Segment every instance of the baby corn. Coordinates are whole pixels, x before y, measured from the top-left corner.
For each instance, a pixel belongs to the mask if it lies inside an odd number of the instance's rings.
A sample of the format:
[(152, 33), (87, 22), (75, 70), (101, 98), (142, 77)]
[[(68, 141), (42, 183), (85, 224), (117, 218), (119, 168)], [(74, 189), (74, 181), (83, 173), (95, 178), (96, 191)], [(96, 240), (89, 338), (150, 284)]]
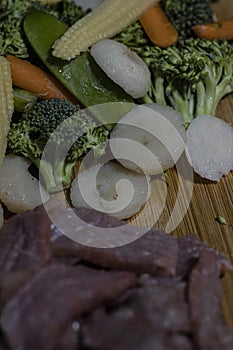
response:
[(10, 124), (12, 115), (14, 110), (13, 91), (11, 73), (10, 69), (10, 65), (6, 58), (0, 55), (0, 167), (4, 158), (7, 144), (7, 135), (10, 128)]
[(91, 46), (102, 39), (106, 38), (110, 38), (117, 34), (130, 24), (139, 18), (142, 13), (150, 6), (157, 3), (160, 0), (104, 0), (98, 7), (79, 20), (65, 32), (63, 36), (54, 43), (52, 54), (57, 57), (68, 60), (74, 58), (82, 52), (85, 52)]

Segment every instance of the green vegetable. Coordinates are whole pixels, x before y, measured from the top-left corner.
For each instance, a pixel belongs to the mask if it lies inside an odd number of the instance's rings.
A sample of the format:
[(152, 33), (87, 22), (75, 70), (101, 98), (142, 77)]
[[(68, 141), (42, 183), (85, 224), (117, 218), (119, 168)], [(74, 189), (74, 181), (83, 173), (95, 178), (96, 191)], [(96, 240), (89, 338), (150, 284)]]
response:
[(37, 99), (38, 97), (34, 94), (28, 91), (20, 89), (15, 87), (14, 90), (13, 94), (14, 100), (14, 110), (17, 112), (23, 112), (28, 109), (32, 108), (37, 101)]
[(197, 38), (192, 38), (181, 40), (175, 45), (166, 49), (162, 49), (150, 43), (145, 36), (139, 23), (136, 22), (119, 35), (116, 39), (134, 49), (144, 60), (150, 69), (152, 77), (152, 83), (150, 91), (144, 99), (145, 102), (156, 102), (165, 105), (171, 106), (182, 114), (186, 124), (190, 123), (195, 116), (202, 114), (214, 115), (219, 101), (227, 94), (233, 91), (233, 50), (230, 44), (225, 40), (219, 42), (215, 40), (211, 41)]
[[(90, 10), (88, 10), (84, 11), (79, 5), (78, 7), (74, 1), (75, 0), (71, 1), (63, 0), (59, 2), (54, 6), (56, 7), (59, 14), (58, 16), (54, 16), (56, 17), (69, 26), (71, 26), (82, 17), (86, 15)], [(50, 12), (50, 8), (48, 12), (46, 13), (51, 14)], [(52, 6), (49, 7), (51, 8)]]
[(221, 224), (226, 225), (227, 225), (227, 222), (224, 216), (220, 215), (219, 215), (214, 219)]
[(24, 36), (22, 30), (22, 22), (25, 15), (31, 8), (35, 8), (39, 10), (54, 16), (70, 26), (87, 13), (87, 11), (83, 11), (81, 8), (76, 5), (74, 1), (70, 2), (66, 0), (62, 0), (62, 1), (56, 4), (51, 5), (47, 4), (42, 6), (39, 1), (23, 0), (2, 0), (0, 3), (0, 55), (12, 54), (18, 57), (24, 58), (28, 58), (28, 51), (27, 47), (25, 43)]
[(209, 0), (161, 0), (160, 4), (163, 9), (171, 22), (177, 30), (179, 34), (179, 38), (188, 38), (195, 35), (194, 34), (192, 29), (195, 24), (209, 23), (214, 21), (215, 17), (210, 5), (211, 1)]
[[(89, 53), (84, 53), (73, 60), (69, 62), (56, 58), (51, 55), (51, 47), (55, 40), (61, 36), (66, 31), (67, 26), (53, 17), (38, 11), (32, 11), (26, 15), (24, 22), (24, 31), (31, 45), (42, 61), (57, 79), (86, 107), (98, 104), (110, 102), (132, 102), (131, 98), (119, 87), (109, 79), (94, 61)], [(101, 121), (101, 114), (99, 118)]]
[[(21, 118), (18, 118), (12, 122), (10, 130), (8, 134), (8, 151), (14, 154), (23, 156), (30, 159), (39, 169), (49, 192), (55, 192), (63, 188), (69, 188), (71, 181), (73, 168), (78, 158), (85, 154), (89, 149), (94, 149), (96, 156), (103, 155), (105, 148), (105, 142), (107, 138), (107, 130), (99, 126), (97, 127), (93, 119), (87, 115), (87, 113), (78, 106), (66, 100), (62, 100), (54, 98), (54, 99), (40, 101), (35, 104), (33, 108), (24, 112)], [(60, 155), (67, 145), (67, 141), (72, 143), (72, 147), (65, 154), (65, 161), (56, 156), (58, 150)], [(49, 139), (52, 146), (44, 158), (43, 151)], [(59, 131), (55, 133), (54, 132), (59, 125)]]
[(22, 19), (26, 12), (29, 6), (31, 5), (29, 0), (3, 0), (0, 4), (0, 55), (11, 54), (20, 57), (24, 58), (28, 56), (27, 49), (22, 36), (21, 29), (21, 25)]
[(233, 51), (231, 45), (226, 41), (219, 42), (214, 40), (212, 41), (201, 39), (195, 39), (191, 38), (180, 42), (178, 45), (165, 50), (159, 50), (156, 48), (149, 48), (147, 52), (143, 54), (144, 59), (150, 66), (153, 77), (153, 84), (150, 95), (151, 99), (163, 104), (168, 104), (181, 113), (186, 123), (189, 124), (195, 116), (203, 114), (214, 115), (218, 104), (223, 97), (233, 91)]

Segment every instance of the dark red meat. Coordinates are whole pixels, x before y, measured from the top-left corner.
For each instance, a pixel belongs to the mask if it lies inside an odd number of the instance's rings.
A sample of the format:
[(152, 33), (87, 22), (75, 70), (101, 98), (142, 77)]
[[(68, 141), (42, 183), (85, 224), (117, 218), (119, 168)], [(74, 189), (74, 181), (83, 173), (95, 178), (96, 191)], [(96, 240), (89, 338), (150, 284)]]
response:
[(139, 239), (129, 244), (120, 247), (112, 248), (95, 248), (82, 245), (71, 240), (63, 236), (53, 242), (54, 254), (57, 255), (62, 255), (77, 256), (78, 258), (106, 268), (121, 270), (133, 271), (137, 273), (142, 273), (147, 272), (152, 275), (157, 276), (174, 276), (176, 272), (176, 268), (178, 253), (178, 248), (176, 240), (171, 236), (158, 229), (152, 229)]
[(233, 349), (233, 334), (226, 325), (224, 320), (220, 301), (221, 301), (223, 294), (222, 286), (219, 277), (219, 268), (215, 254), (209, 251), (203, 250), (197, 263), (191, 272), (189, 279), (188, 290), (188, 294), (190, 309), (191, 320), (193, 329), (193, 335), (197, 350), (204, 350), (208, 349), (215, 350), (227, 350)]
[(5, 306), (2, 312), (0, 322), (3, 333), (12, 350), (27, 350), (31, 349), (36, 350), (52, 350), (61, 334), (65, 330), (69, 323), (82, 314), (86, 313), (94, 308), (98, 305), (109, 300), (113, 299), (125, 290), (134, 285), (136, 281), (134, 274), (125, 272), (108, 272), (89, 268), (82, 266), (75, 267), (57, 264), (42, 269), (29, 280)]
[(50, 231), (51, 223), (47, 215), (42, 206), (41, 206), (34, 210), (13, 216), (3, 227), (0, 232), (0, 275), (5, 272), (30, 268), (28, 267), (43, 265), (47, 263), (51, 260), (52, 252), (50, 238), (51, 233)]
[(194, 234), (191, 234), (184, 237), (178, 239), (178, 254), (177, 275), (183, 277), (187, 277), (197, 261), (202, 251), (208, 251), (213, 253), (216, 257), (216, 261), (218, 265), (220, 274), (223, 274), (228, 271), (232, 270), (232, 266), (226, 258), (226, 257), (221, 254), (217, 251), (209, 246), (205, 243), (200, 240), (198, 236)]
[(188, 315), (188, 307), (184, 293), (185, 284), (174, 280), (170, 287), (159, 278), (156, 283), (150, 284), (134, 290), (134, 291), (126, 302), (111, 311), (107, 312), (103, 310), (95, 313), (86, 323), (83, 328), (82, 340), (84, 349), (95, 350), (122, 350), (131, 349), (144, 350), (155, 349), (168, 350), (181, 349), (188, 350), (192, 349), (191, 341), (188, 335), (191, 330)]

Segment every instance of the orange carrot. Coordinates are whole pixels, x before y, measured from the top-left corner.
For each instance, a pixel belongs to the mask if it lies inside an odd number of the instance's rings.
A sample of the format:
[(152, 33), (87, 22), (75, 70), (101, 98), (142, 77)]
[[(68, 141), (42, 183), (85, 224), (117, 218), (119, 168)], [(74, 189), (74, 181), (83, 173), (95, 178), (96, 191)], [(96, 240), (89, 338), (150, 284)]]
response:
[(159, 4), (157, 4), (150, 7), (145, 11), (144, 11), (139, 20), (143, 28), (151, 41), (162, 48), (166, 48), (176, 43), (178, 39), (178, 33), (174, 26), (170, 23), (164, 12)]
[(55, 97), (62, 99), (68, 99), (75, 103), (77, 100), (52, 76), (38, 67), (25, 60), (16, 57), (11, 55), (7, 55), (6, 57), (10, 64), (13, 83), (16, 86), (34, 93), (45, 99), (50, 99)]
[(193, 27), (195, 33), (198, 37), (210, 40), (216, 39), (218, 40), (225, 39), (229, 40), (233, 40), (233, 17), (232, 19), (224, 20), (219, 22), (196, 25)]

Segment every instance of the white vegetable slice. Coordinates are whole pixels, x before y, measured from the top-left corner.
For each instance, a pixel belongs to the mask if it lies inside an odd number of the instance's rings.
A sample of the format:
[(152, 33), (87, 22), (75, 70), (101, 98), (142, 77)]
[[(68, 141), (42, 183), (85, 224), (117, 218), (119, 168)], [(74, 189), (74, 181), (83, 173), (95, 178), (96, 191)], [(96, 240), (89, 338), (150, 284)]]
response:
[(114, 82), (120, 86), (130, 95), (134, 98), (139, 98), (145, 96), (149, 89), (151, 84), (151, 77), (150, 72), (147, 66), (137, 53), (131, 50), (124, 45), (114, 40), (110, 39), (104, 39), (92, 46), (91, 50), (91, 54), (97, 63), (102, 69)]
[[(1, 200), (7, 207), (10, 211), (14, 213), (18, 213), (26, 211), (34, 208), (42, 203), (41, 195), (39, 185), (39, 181), (35, 178), (29, 173), (28, 169), (31, 163), (27, 160), (21, 157), (13, 155), (7, 155), (4, 160), (1, 171), (0, 188), (0, 196)], [(49, 196), (46, 191), (41, 188), (43, 192), (43, 196), (44, 200), (49, 199)]]
[(110, 136), (110, 148), (115, 158), (128, 169), (138, 172), (143, 172), (147, 175), (155, 175), (159, 174), (175, 165), (175, 164), (183, 152), (185, 147), (185, 128), (182, 116), (172, 108), (153, 103), (151, 104), (139, 105), (135, 107), (121, 119), (114, 128)]
[(233, 168), (233, 127), (229, 124), (222, 120), (213, 116), (207, 115), (200, 115), (191, 122), (186, 134), (186, 154), (195, 172), (203, 177), (213, 181), (219, 181), (223, 175), (227, 175)]
[(118, 163), (111, 161), (104, 164), (93, 165), (88, 169), (78, 173), (73, 181), (71, 188), (71, 198), (72, 204), (76, 207), (86, 207), (110, 214), (120, 219), (125, 219), (130, 217), (139, 212), (148, 200), (151, 192), (151, 187), (149, 181), (149, 177), (131, 172), (124, 168)]

